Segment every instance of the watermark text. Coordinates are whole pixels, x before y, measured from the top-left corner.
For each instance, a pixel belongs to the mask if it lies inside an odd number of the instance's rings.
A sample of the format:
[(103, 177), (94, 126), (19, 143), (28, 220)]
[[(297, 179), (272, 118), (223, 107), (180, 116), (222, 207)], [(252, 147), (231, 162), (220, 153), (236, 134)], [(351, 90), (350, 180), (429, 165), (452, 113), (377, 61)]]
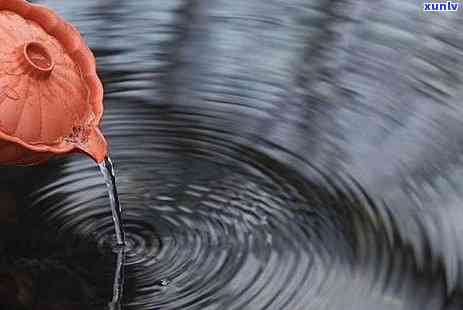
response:
[(426, 12), (456, 12), (460, 8), (460, 4), (455, 2), (448, 1), (446, 2), (438, 2), (440, 3), (432, 2), (427, 2), (423, 4), (423, 10)]

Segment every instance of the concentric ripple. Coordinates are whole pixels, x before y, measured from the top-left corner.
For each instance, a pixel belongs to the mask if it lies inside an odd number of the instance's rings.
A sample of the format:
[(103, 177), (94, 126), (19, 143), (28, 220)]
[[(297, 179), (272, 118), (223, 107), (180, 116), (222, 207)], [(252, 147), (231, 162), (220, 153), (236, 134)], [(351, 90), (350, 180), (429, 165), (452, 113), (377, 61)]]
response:
[[(391, 251), (391, 240), (387, 239), (386, 221), (353, 180), (339, 176), (336, 181), (307, 166), (313, 176), (303, 175), (262, 153), (258, 153), (227, 139), (223, 133), (204, 129), (195, 136), (180, 129), (164, 128), (161, 116), (155, 112), (134, 113), (132, 109), (114, 106), (107, 117), (105, 130), (111, 140), (118, 178), (118, 188), (123, 209), (127, 243), (126, 278), (124, 305), (129, 309), (409, 309), (430, 309), (436, 304), (420, 304), (424, 294), (411, 292), (427, 291), (427, 299), (439, 303), (443, 301), (440, 289), (423, 278), (415, 267), (412, 257), (402, 250)], [(107, 252), (115, 237), (104, 181), (93, 164), (84, 158), (60, 163), (59, 176), (54, 175), (52, 181), (37, 189), (31, 197), (31, 214), (44, 221), (61, 235), (74, 235), (83, 240), (96, 240), (101, 253)], [(147, 140), (146, 133), (153, 131), (165, 132)], [(397, 272), (401, 272), (400, 283), (392, 278)], [(144, 108), (139, 104), (135, 110)]]

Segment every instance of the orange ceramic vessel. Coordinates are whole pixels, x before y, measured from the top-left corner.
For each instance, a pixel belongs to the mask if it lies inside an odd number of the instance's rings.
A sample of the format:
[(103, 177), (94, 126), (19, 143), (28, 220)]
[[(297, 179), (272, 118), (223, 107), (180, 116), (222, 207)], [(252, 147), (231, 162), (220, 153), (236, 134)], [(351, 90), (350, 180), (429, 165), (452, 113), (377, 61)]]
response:
[(78, 31), (55, 13), (45, 7), (28, 3), (23, 0), (0, 0), (0, 165), (30, 165), (43, 162), (54, 156), (78, 152), (83, 152), (89, 155), (97, 162), (103, 161), (107, 154), (107, 144), (99, 129), (99, 125), (103, 112), (103, 87), (97, 75), (95, 59)]

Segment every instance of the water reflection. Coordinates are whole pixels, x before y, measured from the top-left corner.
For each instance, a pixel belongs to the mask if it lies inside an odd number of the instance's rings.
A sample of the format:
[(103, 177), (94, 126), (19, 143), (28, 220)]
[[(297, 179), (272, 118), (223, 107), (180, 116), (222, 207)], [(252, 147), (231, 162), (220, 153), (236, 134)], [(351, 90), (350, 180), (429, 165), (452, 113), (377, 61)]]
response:
[[(10, 215), (25, 212), (12, 195), (1, 194), (2, 210), (6, 209), (1, 218), (2, 236), (0, 240), (0, 250), (1, 254), (0, 263), (0, 309), (37, 309), (41, 310), (80, 309), (122, 309), (121, 305), (123, 292), (125, 254), (124, 247), (117, 248), (112, 254), (110, 244), (106, 247), (99, 247), (91, 240), (80, 239), (70, 235), (64, 235), (57, 237), (56, 232), (48, 230), (46, 226), (31, 219), (27, 222), (22, 219), (2, 217), (6, 212)], [(110, 279), (113, 279), (112, 300), (109, 293)]]
[[(456, 30), (463, 17), (459, 14), (423, 17), (413, 3), (348, 1), (265, 0), (153, 1), (68, 1), (48, 0), (39, 2), (51, 6), (79, 27), (96, 53), (107, 93), (104, 131), (109, 138), (120, 184), (121, 203), (126, 207), (126, 251), (123, 309), (273, 309), (366, 309), (458, 309), (462, 308), (461, 237), (463, 178), (460, 159), (463, 132), (460, 99), (463, 37)], [(68, 267), (70, 279), (76, 271), (93, 293), (87, 298), (98, 307), (107, 307), (114, 278), (114, 260), (108, 248), (114, 232), (103, 181), (94, 165), (86, 159), (75, 157), (42, 167), (12, 172), (11, 180), (19, 180), (11, 191), (19, 191), (24, 211), (3, 216), (23, 228), (2, 236), (14, 240), (6, 244), (12, 262), (24, 256), (41, 261), (52, 253), (69, 252), (59, 260)], [(71, 239), (84, 240), (85, 250), (72, 245)]]
[(109, 310), (121, 310), (122, 308), (121, 304), (123, 295), (124, 277), (125, 252), (125, 247), (120, 246), (116, 249), (117, 257), (115, 271), (113, 289), (113, 298), (109, 305)]

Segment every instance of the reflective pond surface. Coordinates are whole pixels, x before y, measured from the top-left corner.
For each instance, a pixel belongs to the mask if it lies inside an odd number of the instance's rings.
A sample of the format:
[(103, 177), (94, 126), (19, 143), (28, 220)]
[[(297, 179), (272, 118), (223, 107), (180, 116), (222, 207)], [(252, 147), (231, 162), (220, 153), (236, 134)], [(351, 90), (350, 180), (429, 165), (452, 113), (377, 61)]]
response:
[(53, 161), (42, 167), (0, 169), (0, 309), (52, 309), (261, 310), (462, 309), (463, 280), (463, 166), (460, 159), (463, 142), (463, 107), (461, 103), (463, 71), (463, 33), (458, 30), (463, 18), (461, 14), (423, 14), (420, 5), (392, 0), (381, 1), (241, 0), (147, 0), (127, 1), (105, 0), (51, 0), (34, 2), (52, 7), (79, 28), (95, 53), (106, 91), (103, 130), (110, 143), (124, 217), (127, 247), (124, 254), (112, 248), (115, 236), (104, 180), (92, 160), (79, 155)]

